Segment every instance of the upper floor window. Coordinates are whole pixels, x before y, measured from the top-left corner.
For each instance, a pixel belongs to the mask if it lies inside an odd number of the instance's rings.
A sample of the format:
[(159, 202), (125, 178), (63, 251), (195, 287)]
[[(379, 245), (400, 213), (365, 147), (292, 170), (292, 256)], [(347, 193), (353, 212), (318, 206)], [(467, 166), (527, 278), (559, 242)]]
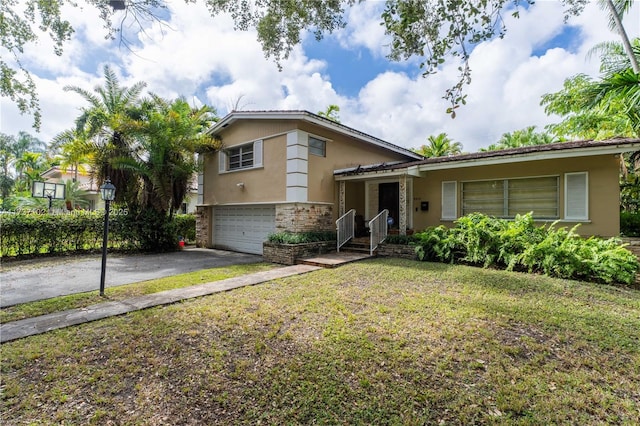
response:
[(251, 143), (239, 146), (235, 146), (219, 152), (219, 157), (220, 161), (219, 166), (219, 171), (224, 172), (245, 169), (260, 167), (262, 166), (262, 141), (260, 140)]
[(228, 150), (229, 166), (229, 170), (235, 170), (237, 169), (253, 167), (254, 152), (253, 143), (249, 145), (241, 146), (242, 147), (233, 148)]
[(309, 153), (313, 154), (314, 155), (325, 157), (326, 155), (326, 141), (318, 139), (313, 137), (309, 137)]

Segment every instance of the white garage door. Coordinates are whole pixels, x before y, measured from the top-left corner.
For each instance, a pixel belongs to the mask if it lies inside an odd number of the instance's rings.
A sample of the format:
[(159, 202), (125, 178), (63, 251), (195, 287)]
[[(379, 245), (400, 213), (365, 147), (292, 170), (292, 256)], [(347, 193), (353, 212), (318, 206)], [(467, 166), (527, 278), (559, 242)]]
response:
[(266, 241), (268, 235), (274, 232), (275, 228), (275, 206), (236, 206), (234, 207), (219, 207), (215, 208), (214, 217), (214, 243), (215, 247), (253, 254), (263, 254), (262, 242)]

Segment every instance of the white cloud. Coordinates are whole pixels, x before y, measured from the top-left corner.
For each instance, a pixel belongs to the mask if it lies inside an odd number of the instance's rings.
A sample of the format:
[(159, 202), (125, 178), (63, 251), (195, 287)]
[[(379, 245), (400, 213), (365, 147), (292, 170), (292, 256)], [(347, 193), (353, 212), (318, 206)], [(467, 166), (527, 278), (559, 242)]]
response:
[(348, 9), (346, 15), (346, 27), (340, 31), (336, 32), (336, 36), (342, 46), (348, 49), (355, 49), (361, 47), (369, 49), (374, 57), (385, 57), (390, 51), (389, 45), (391, 41), (391, 37), (385, 34), (385, 29), (380, 23), (380, 18), (381, 14), (384, 10), (384, 2), (379, 1), (355, 3)]
[[(363, 89), (358, 98), (359, 113), (343, 113), (355, 127), (407, 147), (416, 147), (423, 143), (428, 135), (446, 132), (454, 139), (463, 143), (466, 151), (475, 151), (498, 140), (501, 134), (535, 124), (541, 131), (546, 124), (559, 121), (557, 117), (547, 117), (539, 103), (543, 94), (560, 90), (565, 79), (577, 73), (598, 74), (598, 61), (587, 62), (585, 58), (587, 50), (596, 43), (606, 40), (617, 40), (617, 36), (608, 30), (605, 17), (595, 4), (589, 4), (582, 15), (571, 20), (569, 24), (579, 26), (581, 33), (580, 43), (575, 53), (559, 48), (550, 49), (539, 57), (531, 56), (532, 52), (541, 47), (564, 30), (562, 6), (559, 2), (539, 2), (527, 11), (521, 11), (520, 19), (507, 18), (508, 31), (504, 38), (483, 43), (475, 48), (471, 56), (472, 84), (464, 89), (468, 95), (467, 104), (459, 109), (455, 120), (450, 119), (444, 112), (447, 106), (441, 97), (456, 77), (456, 64), (448, 64), (436, 75), (411, 79), (402, 74), (386, 73), (378, 76)], [(631, 37), (638, 37), (638, 24), (627, 26)], [(628, 16), (639, 16), (632, 10)]]

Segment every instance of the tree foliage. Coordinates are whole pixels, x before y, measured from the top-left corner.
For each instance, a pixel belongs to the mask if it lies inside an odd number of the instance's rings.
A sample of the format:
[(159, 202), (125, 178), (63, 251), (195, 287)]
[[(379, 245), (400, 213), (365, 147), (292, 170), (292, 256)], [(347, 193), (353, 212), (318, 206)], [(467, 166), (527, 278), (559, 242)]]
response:
[[(114, 185), (120, 189), (116, 193), (116, 202), (126, 202), (133, 208), (137, 197), (136, 188), (130, 183), (135, 182), (135, 177), (132, 171), (113, 167), (113, 158), (128, 157), (132, 151), (134, 141), (131, 135), (131, 125), (140, 114), (139, 105), (143, 89), (147, 86), (145, 82), (139, 82), (130, 87), (126, 87), (121, 85), (114, 71), (107, 64), (104, 68), (105, 84), (96, 86), (92, 92), (77, 86), (66, 86), (64, 90), (74, 92), (80, 95), (88, 102), (89, 106), (82, 108), (80, 116), (76, 120), (76, 128), (75, 132), (78, 136), (82, 135), (92, 142), (88, 152), (92, 152), (92, 168), (98, 182), (103, 182), (108, 176)], [(56, 139), (64, 137), (60, 135)]]
[(486, 148), (482, 148), (481, 151), (490, 151), (514, 148), (547, 144), (561, 141), (560, 140), (545, 132), (536, 132), (536, 126), (529, 126), (527, 128), (510, 132), (504, 133), (498, 142), (489, 146)]
[(420, 148), (412, 150), (415, 152), (426, 157), (437, 157), (461, 154), (463, 146), (460, 142), (455, 142), (445, 133), (441, 133), (436, 136), (432, 135), (428, 137), (429, 145), (422, 145)]
[[(424, 75), (435, 74), (446, 61), (458, 61), (459, 78), (443, 95), (450, 104), (448, 111), (455, 118), (455, 110), (465, 102), (464, 86), (471, 82), (470, 55), (474, 45), (498, 37), (503, 37), (507, 30), (503, 15), (508, 14), (518, 18), (520, 7), (533, 7), (534, 0), (387, 0), (380, 19), (391, 39), (389, 58), (398, 61), (417, 57)], [(65, 43), (73, 36), (73, 28), (63, 15), (61, 7), (66, 4), (78, 7), (93, 7), (98, 9), (107, 37), (115, 38), (127, 19), (143, 28), (143, 21), (163, 22), (158, 18), (160, 9), (166, 8), (165, 0), (127, 0), (124, 12), (115, 20), (115, 12), (106, 0), (87, 0), (81, 5), (70, 0), (5, 0), (0, 5), (0, 38), (11, 59), (0, 59), (0, 83), (1, 94), (12, 99), (23, 113), (33, 113), (36, 129), (41, 121), (35, 83), (21, 60), (25, 46), (37, 41), (39, 31), (47, 33), (54, 43), (54, 54), (61, 55)], [(346, 9), (363, 0), (302, 0), (294, 1), (272, 0), (234, 1), (230, 0), (204, 0), (212, 16), (227, 13), (233, 18), (237, 31), (255, 29), (266, 56), (273, 58), (279, 67), (301, 41), (303, 32), (311, 30), (317, 39), (344, 27)], [(561, 0), (566, 7), (566, 17), (582, 13), (586, 0)], [(615, 0), (615, 5), (620, 16), (629, 9), (623, 0)], [(126, 38), (120, 38), (121, 43), (127, 45)]]
[[(134, 146), (128, 155), (112, 158), (111, 163), (115, 169), (133, 171), (138, 180), (137, 202), (142, 209), (152, 208), (162, 214), (172, 213), (178, 210), (193, 183), (194, 175), (199, 168), (194, 153), (214, 150), (220, 148), (220, 143), (205, 132), (216, 121), (215, 110), (207, 106), (192, 108), (183, 98), (171, 102), (153, 95), (142, 103), (141, 107), (142, 115), (130, 124), (130, 135), (134, 141)], [(134, 186), (131, 181), (128, 186)]]
[(325, 111), (319, 111), (317, 114), (330, 120), (335, 122), (340, 123), (339, 113), (341, 108), (337, 105), (333, 104), (330, 104)]
[[(601, 77), (596, 79), (579, 74), (565, 80), (562, 91), (543, 95), (541, 102), (547, 115), (556, 114), (563, 117), (563, 121), (548, 127), (555, 135), (586, 139), (604, 139), (616, 136), (640, 136), (640, 75), (632, 70), (630, 61), (620, 43), (604, 43), (596, 46), (589, 54), (600, 54), (601, 67), (600, 65)], [(632, 43), (634, 55), (640, 59), (640, 39), (634, 39)]]

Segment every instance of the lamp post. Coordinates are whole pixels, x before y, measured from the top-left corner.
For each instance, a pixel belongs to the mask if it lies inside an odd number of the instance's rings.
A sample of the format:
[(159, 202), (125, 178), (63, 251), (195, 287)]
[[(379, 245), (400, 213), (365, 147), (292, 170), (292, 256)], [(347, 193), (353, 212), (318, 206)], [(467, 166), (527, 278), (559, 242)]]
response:
[(108, 177), (100, 188), (101, 197), (105, 202), (104, 231), (103, 237), (102, 256), (100, 287), (100, 296), (104, 296), (106, 263), (108, 234), (110, 202), (114, 200), (116, 187), (111, 182)]

